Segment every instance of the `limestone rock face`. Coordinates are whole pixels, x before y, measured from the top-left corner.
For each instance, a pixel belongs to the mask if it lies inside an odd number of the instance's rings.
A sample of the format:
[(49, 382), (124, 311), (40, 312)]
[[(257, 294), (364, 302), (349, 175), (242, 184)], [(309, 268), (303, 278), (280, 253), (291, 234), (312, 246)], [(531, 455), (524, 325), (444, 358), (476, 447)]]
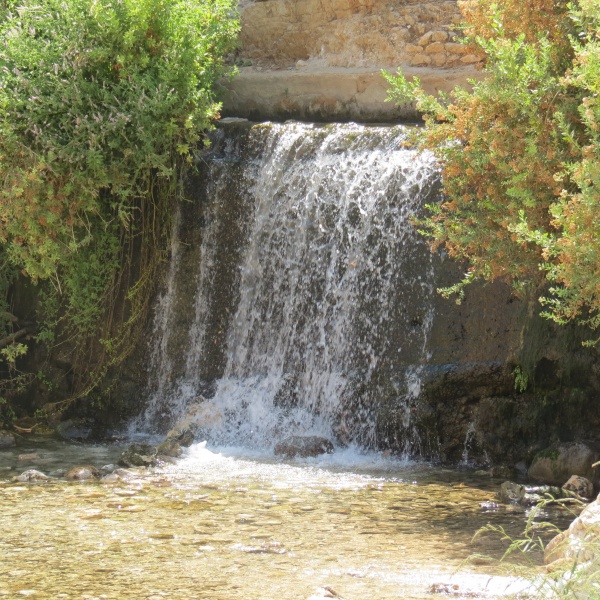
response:
[(242, 23), (241, 40), (243, 57), (260, 65), (292, 66), (299, 60), (323, 60), (328, 66), (349, 68), (379, 65), (392, 66), (401, 64), (414, 65), (415, 57), (422, 54), (438, 57), (433, 66), (446, 67), (459, 65), (467, 50), (461, 45), (455, 43), (453, 26), (462, 21), (456, 2), (444, 0), (417, 1), (381, 0), (287, 0), (241, 1), (240, 8)]
[(399, 66), (407, 74), (418, 76), (428, 92), (447, 91), (477, 75), (479, 57), (469, 54), (466, 47), (458, 42), (453, 27), (462, 20), (455, 0), (408, 1), (392, 0), (241, 0), (240, 7), (242, 28), (240, 36), (241, 48), (237, 61), (240, 66), (240, 74), (226, 85), (223, 113), (228, 116), (246, 117), (257, 120), (294, 118), (322, 121), (356, 120), (366, 122), (418, 118), (412, 105), (400, 107), (385, 102), (388, 85), (381, 75), (382, 69), (395, 72)]
[(281, 455), (287, 458), (292, 458), (297, 456), (304, 457), (312, 457), (324, 454), (333, 453), (334, 449), (333, 444), (326, 438), (315, 436), (290, 436), (276, 445), (274, 451), (275, 455)]

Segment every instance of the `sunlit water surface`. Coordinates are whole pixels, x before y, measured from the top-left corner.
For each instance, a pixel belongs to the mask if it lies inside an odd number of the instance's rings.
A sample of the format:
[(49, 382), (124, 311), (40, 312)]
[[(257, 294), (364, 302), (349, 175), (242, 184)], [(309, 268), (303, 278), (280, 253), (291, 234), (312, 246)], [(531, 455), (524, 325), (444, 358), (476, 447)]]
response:
[(319, 459), (306, 459), (284, 462), (261, 454), (252, 455), (236, 449), (210, 449), (195, 444), (177, 464), (151, 470), (138, 469), (134, 478), (116, 483), (51, 481), (37, 484), (12, 483), (9, 478), (32, 466), (46, 472), (57, 466), (90, 463), (100, 466), (116, 460), (121, 447), (62, 446), (32, 448), (37, 458), (22, 458), (29, 453), (22, 449), (0, 452), (0, 512), (2, 519), (0, 542), (0, 596), (50, 598), (238, 599), (281, 600), (338, 597), (348, 600), (440, 598), (431, 589), (437, 584), (449, 584), (454, 597), (495, 598), (524, 586), (495, 562), (476, 565), (466, 561), (474, 552), (500, 558), (505, 546), (494, 536), (471, 541), (475, 531), (490, 522), (517, 534), (527, 518), (523, 509), (495, 505), (495, 492), (501, 482), (459, 471), (397, 461), (374, 454), (365, 455), (349, 450)]

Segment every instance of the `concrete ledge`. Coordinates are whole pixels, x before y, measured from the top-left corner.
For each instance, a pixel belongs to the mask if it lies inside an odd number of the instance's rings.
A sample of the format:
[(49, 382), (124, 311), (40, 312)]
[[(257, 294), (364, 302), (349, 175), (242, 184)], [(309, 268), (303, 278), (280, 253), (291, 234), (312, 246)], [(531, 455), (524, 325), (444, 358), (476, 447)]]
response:
[[(296, 68), (285, 70), (260, 70), (250, 67), (241, 69), (240, 74), (231, 81), (224, 84), (224, 99), (222, 115), (248, 118), (256, 121), (293, 119), (324, 122), (396, 122), (419, 121), (420, 117), (412, 104), (400, 106), (385, 101), (388, 85), (381, 75), (381, 68), (395, 73), (396, 67), (383, 67), (379, 68)], [(406, 74), (419, 77), (425, 89), (430, 93), (447, 92), (459, 85), (468, 85), (468, 80), (480, 77), (482, 73), (471, 67), (448, 69), (440, 69), (407, 67), (403, 69)]]

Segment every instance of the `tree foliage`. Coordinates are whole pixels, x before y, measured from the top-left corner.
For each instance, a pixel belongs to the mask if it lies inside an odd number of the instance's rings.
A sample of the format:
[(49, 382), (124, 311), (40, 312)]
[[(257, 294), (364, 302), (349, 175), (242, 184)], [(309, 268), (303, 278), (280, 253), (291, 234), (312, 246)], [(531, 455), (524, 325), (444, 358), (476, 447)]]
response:
[(223, 57), (234, 47), (238, 27), (233, 0), (10, 0), (2, 7), (4, 14), (0, 29), (0, 240), (0, 267), (14, 267), (33, 282), (47, 281), (45, 340), (51, 340), (59, 332), (63, 340), (75, 338), (81, 360), (92, 361), (73, 392), (80, 396), (101, 377), (107, 366), (122, 359), (128, 351), (148, 301), (149, 285), (166, 246), (174, 204), (182, 172), (202, 134), (219, 112), (213, 84), (228, 71)]
[(561, 323), (579, 318), (595, 329), (600, 323), (600, 92), (600, 0), (583, 0), (572, 4), (562, 0), (537, 0), (525, 3), (511, 0), (490, 4), (483, 0), (467, 0), (460, 3), (465, 19), (466, 42), (485, 58), (485, 74), (468, 89), (457, 89), (448, 97), (434, 98), (425, 94), (418, 80), (409, 81), (400, 73), (386, 76), (391, 84), (390, 98), (397, 101), (416, 100), (417, 107), (425, 113), (426, 126), (417, 143), (434, 151), (439, 158), (446, 201), (431, 207), (431, 215), (421, 223), (423, 231), (433, 239), (433, 247), (443, 247), (452, 255), (469, 263), (465, 279), (445, 292), (461, 292), (465, 284), (476, 279), (503, 279), (520, 286), (546, 278), (552, 283), (544, 302), (547, 316)]

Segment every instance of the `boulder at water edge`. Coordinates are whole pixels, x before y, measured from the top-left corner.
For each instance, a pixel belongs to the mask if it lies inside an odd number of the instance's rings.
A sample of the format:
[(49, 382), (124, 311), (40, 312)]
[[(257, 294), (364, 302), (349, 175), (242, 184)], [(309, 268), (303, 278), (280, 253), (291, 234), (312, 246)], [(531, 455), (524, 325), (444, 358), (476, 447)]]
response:
[(325, 438), (317, 436), (290, 436), (276, 445), (274, 451), (275, 455), (280, 455), (290, 459), (297, 456), (304, 457), (312, 457), (320, 455), (333, 453), (334, 447), (331, 441)]
[(567, 492), (571, 492), (580, 497), (586, 499), (592, 499), (593, 495), (593, 484), (589, 479), (576, 475), (572, 475), (569, 479), (561, 488)]
[(68, 440), (84, 441), (89, 439), (92, 432), (92, 428), (88, 422), (82, 419), (71, 419), (58, 423), (55, 429), (56, 433), (63, 439)]
[(573, 475), (578, 475), (590, 479), (597, 487), (600, 483), (600, 469), (595, 470), (599, 472), (595, 474), (592, 465), (600, 459), (600, 444), (591, 442), (573, 442), (558, 444), (536, 454), (528, 471), (529, 478), (550, 485), (562, 485)]
[(544, 560), (545, 564), (551, 566), (551, 571), (555, 567), (570, 568), (569, 562), (581, 564), (585, 568), (594, 568), (600, 566), (600, 495), (596, 500), (586, 507), (581, 513), (571, 524), (567, 530), (559, 534), (549, 542), (545, 549)]
[(5, 430), (0, 430), (0, 449), (14, 447), (16, 444), (15, 435)]

